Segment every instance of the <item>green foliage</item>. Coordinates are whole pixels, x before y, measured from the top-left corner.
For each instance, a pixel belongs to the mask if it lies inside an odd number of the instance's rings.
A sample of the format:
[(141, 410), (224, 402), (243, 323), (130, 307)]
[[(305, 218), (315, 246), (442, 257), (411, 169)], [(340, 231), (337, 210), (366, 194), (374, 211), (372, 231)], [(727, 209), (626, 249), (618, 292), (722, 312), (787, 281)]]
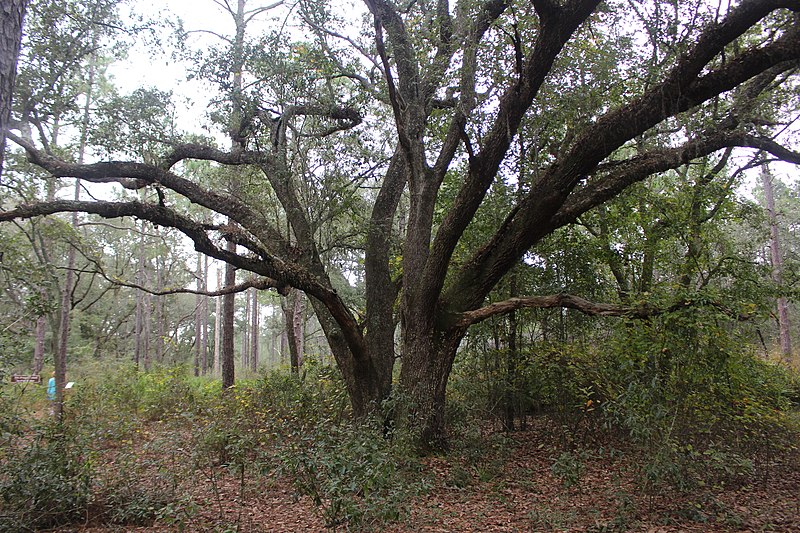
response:
[(173, 515), (181, 500), (178, 491), (178, 472), (150, 459), (140, 457), (141, 451), (132, 450), (117, 456), (114, 469), (107, 474), (100, 487), (96, 488), (96, 498), (101, 503), (108, 522), (115, 524), (138, 526), (150, 525), (155, 519), (163, 519), (168, 515)]
[[(256, 381), (242, 381), (223, 393), (216, 381), (191, 378), (186, 367), (158, 368), (147, 374), (124, 365), (111, 375), (98, 370), (85, 377), (70, 404), (69, 413), (76, 413), (71, 420), (96, 442), (121, 442), (127, 447), (118, 457), (113, 475), (106, 475), (96, 491), (108, 522), (127, 525), (146, 525), (155, 521), (178, 524), (190, 521), (194, 511), (191, 502), (179, 498), (182, 479), (198, 478), (211, 485), (217, 501), (213, 504), (222, 512), (221, 478), (224, 472), (237, 478), (243, 494), (254, 476), (275, 472), (290, 475), (299, 494), (310, 496), (329, 526), (342, 525), (357, 527), (399, 518), (405, 511), (405, 501), (420, 488), (409, 441), (396, 432), (393, 439), (385, 438), (383, 424), (375, 420), (356, 425), (349, 419), (349, 405), (342, 380), (334, 368), (309, 363), (301, 376), (275, 371)], [(158, 424), (160, 437), (140, 447), (146, 425)], [(165, 457), (171, 457), (171, 464), (163, 464)]]
[(403, 458), (384, 435), (382, 424), (365, 422), (358, 424), (347, 423), (333, 426), (319, 426), (313, 430), (299, 435), (281, 451), (283, 470), (292, 477), (294, 485), (299, 493), (310, 497), (320, 509), (327, 527), (334, 528), (344, 525), (355, 528), (375, 523), (400, 519), (406, 511), (405, 502), (415, 489), (414, 484), (409, 482), (403, 470)]
[(90, 500), (90, 489), (93, 472), (92, 464), (85, 453), (84, 444), (66, 426), (50, 425), (39, 430), (28, 446), (11, 449), (0, 465), (0, 500), (3, 504), (0, 516), (0, 529), (4, 531), (28, 531), (32, 529), (48, 528), (70, 523), (84, 515)]
[(586, 451), (572, 452), (567, 451), (562, 453), (556, 458), (551, 467), (551, 473), (562, 481), (563, 486), (568, 489), (578, 485), (585, 470), (585, 462), (588, 457)]
[[(579, 481), (583, 454), (594, 450), (606, 438), (623, 438), (635, 445), (642, 457), (640, 480), (647, 491), (654, 494), (669, 486), (685, 491), (699, 484), (725, 485), (751, 476), (759, 464), (766, 463), (776, 454), (793, 448), (798, 428), (790, 413), (796, 399), (798, 376), (787, 369), (758, 357), (733, 326), (728, 315), (713, 305), (683, 309), (648, 321), (636, 321), (621, 325), (603, 345), (537, 343), (526, 349), (519, 359), (512, 391), (522, 408), (521, 415), (544, 412), (557, 424), (565, 451), (553, 464), (553, 473), (570, 487)], [(450, 412), (459, 420), (468, 405), (474, 411), (501, 418), (502, 412), (496, 402), (504, 397), (508, 370), (493, 361), (505, 361), (505, 350), (465, 353), (452, 381)]]

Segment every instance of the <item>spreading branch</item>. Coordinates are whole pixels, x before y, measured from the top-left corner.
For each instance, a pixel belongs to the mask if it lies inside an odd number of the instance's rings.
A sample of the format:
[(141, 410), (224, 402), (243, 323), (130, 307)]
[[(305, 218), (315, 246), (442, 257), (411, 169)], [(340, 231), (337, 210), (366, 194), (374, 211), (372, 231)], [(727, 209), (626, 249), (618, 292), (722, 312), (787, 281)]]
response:
[(454, 326), (464, 328), (495, 316), (504, 315), (520, 309), (543, 309), (562, 308), (573, 309), (590, 316), (609, 317), (618, 317), (632, 319), (647, 319), (673, 312), (690, 307), (712, 307), (738, 320), (749, 320), (751, 316), (734, 312), (721, 304), (704, 300), (683, 299), (667, 307), (656, 307), (646, 303), (635, 305), (624, 305), (594, 302), (578, 296), (562, 293), (553, 295), (520, 297), (516, 297), (490, 304), (475, 310), (457, 314)]

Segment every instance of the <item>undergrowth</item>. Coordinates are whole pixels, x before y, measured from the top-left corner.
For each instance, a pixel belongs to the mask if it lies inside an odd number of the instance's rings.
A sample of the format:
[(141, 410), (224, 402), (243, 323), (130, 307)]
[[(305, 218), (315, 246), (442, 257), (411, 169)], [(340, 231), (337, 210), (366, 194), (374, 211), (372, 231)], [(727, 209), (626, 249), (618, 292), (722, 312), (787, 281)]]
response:
[[(0, 389), (0, 430), (0, 530), (51, 528), (80, 522), (124, 527), (156, 524), (186, 530), (206, 520), (244, 527), (247, 496), (266, 492), (277, 482), (289, 481), (297, 498), (308, 497), (329, 529), (372, 529), (407, 516), (412, 500), (436, 484), (416, 453), (414, 434), (379, 415), (353, 423), (345, 389), (336, 369), (310, 363), (300, 376), (276, 370), (222, 392), (218, 380), (192, 377), (189, 367), (156, 368), (146, 374), (125, 363), (109, 368), (93, 364), (70, 371), (78, 385), (67, 398), (63, 424), (49, 420), (43, 389), (21, 391), (4, 383)], [(513, 411), (516, 427), (523, 427), (528, 416), (548, 416), (560, 449), (553, 452), (550, 473), (569, 491), (580, 490), (589, 465), (609, 450), (625, 450), (636, 473), (637, 490), (653, 498), (674, 491), (729, 487), (765, 476), (797, 445), (800, 381), (794, 373), (754, 356), (711, 317), (679, 313), (646, 323), (628, 324), (603, 346), (539, 343), (520, 353), (512, 375), (493, 359), (506, 360), (503, 351), (463, 351), (452, 377), (448, 403), (451, 446), (444, 484), (457, 490), (499, 479), (514, 451), (514, 438), (490, 423), (499, 418), (508, 429), (508, 413)], [(621, 530), (635, 519), (634, 495), (619, 491), (620, 512), (608, 526)], [(403, 397), (391, 397), (383, 412), (396, 412)], [(551, 522), (544, 510), (530, 520), (541, 524)], [(228, 491), (233, 481), (237, 493), (232, 502)], [(198, 505), (197, 493), (207, 505)]]

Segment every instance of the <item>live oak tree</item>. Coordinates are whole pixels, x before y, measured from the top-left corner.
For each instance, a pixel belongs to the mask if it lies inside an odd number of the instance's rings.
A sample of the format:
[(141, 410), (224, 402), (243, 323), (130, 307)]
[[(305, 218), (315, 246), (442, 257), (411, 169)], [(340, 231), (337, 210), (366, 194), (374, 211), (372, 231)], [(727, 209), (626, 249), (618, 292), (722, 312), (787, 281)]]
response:
[[(117, 183), (129, 189), (158, 188), (159, 201), (57, 201), (22, 204), (0, 213), (0, 221), (82, 210), (105, 217), (136, 217), (184, 232), (200, 252), (262, 277), (259, 286), (304, 291), (315, 311), (346, 384), (355, 415), (365, 415), (390, 394), (395, 357), (401, 360), (399, 383), (408, 418), (426, 445), (439, 446), (445, 439), (445, 389), (459, 346), (471, 324), (526, 307), (570, 307), (595, 315), (646, 316), (651, 310), (622, 303), (601, 304), (568, 294), (518, 296), (489, 304), (489, 294), (549, 235), (649, 177), (732, 148), (763, 150), (784, 161), (800, 163), (800, 155), (778, 135), (781, 126), (763, 127), (760, 110), (765, 106), (791, 115), (791, 104), (769, 96), (796, 86), (800, 46), (797, 0), (745, 0), (726, 11), (698, 2), (601, 2), (597, 0), (470, 1), (397, 3), (386, 0), (364, 0), (369, 22), (360, 36), (344, 28), (332, 7), (300, 2), (298, 12), (310, 41), (291, 44), (282, 33), (249, 44), (249, 92), (224, 110), (227, 133), (238, 141), (230, 148), (171, 139), (156, 159), (73, 164), (19, 134), (9, 135), (35, 165), (56, 177), (73, 177), (95, 183)], [(235, 195), (204, 187), (183, 174), (183, 161), (205, 160), (246, 171), (247, 184)], [(336, 242), (325, 240), (345, 212), (329, 208), (346, 203), (350, 214), (361, 213), (361, 236), (346, 243), (363, 251), (363, 269), (336, 265)], [(500, 216), (475, 231), (493, 187), (516, 184), (522, 166), (527, 170)], [(364, 308), (357, 311), (342, 282), (356, 270), (363, 279)], [(201, 218), (175, 206), (180, 196), (214, 214)], [(219, 78), (228, 81), (243, 73), (233, 69)], [(401, 343), (395, 348), (395, 331), (399, 322)]]

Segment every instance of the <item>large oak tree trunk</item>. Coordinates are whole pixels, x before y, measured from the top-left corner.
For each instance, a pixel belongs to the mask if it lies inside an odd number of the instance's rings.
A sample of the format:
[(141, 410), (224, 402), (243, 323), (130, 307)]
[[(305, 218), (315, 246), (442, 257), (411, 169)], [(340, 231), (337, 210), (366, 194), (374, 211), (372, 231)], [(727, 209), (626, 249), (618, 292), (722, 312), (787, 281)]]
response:
[(403, 415), (416, 435), (423, 452), (446, 449), (448, 444), (447, 440), (445, 411), (447, 382), (453, 365), (458, 347), (465, 331), (458, 329), (440, 331), (430, 328), (414, 331), (405, 328), (400, 377), (400, 389), (408, 400), (408, 412)]
[(5, 137), (10, 117), (12, 98), (15, 83), (17, 62), (19, 54), (22, 35), (22, 29), (27, 0), (4, 0), (0, 9), (0, 175), (2, 175), (4, 157)]

